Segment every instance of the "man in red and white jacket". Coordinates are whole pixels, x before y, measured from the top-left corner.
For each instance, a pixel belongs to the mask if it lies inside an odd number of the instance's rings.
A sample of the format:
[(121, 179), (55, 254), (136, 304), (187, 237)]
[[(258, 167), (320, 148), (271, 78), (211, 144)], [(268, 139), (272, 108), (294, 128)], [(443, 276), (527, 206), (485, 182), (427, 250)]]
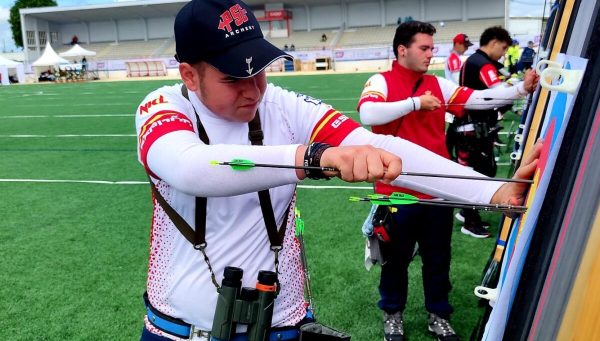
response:
[[(446, 79), (426, 74), (433, 54), (433, 36), (436, 28), (427, 23), (412, 21), (398, 26), (393, 43), (393, 49), (397, 59), (390, 70), (373, 76), (367, 81), (358, 104), (361, 122), (371, 126), (374, 133), (399, 137), (419, 145), (445, 158), (450, 158), (445, 142), (445, 111), (461, 117), (466, 109), (485, 109), (507, 104), (534, 90), (539, 77), (530, 73), (522, 83), (510, 88), (501, 87), (479, 91), (460, 86)], [(447, 300), (451, 286), (449, 276), (452, 223), (452, 209), (447, 207), (408, 205), (397, 205), (389, 235), (392, 241), (380, 245), (386, 262), (382, 267), (379, 289), (381, 297), (378, 305), (384, 312), (384, 334), (387, 341), (404, 340), (402, 314), (407, 300), (408, 270), (415, 245), (418, 241), (423, 267), (423, 278), (426, 308), (429, 313), (429, 330), (437, 335), (439, 340), (456, 340), (457, 338), (448, 321), (453, 309)], [(376, 193), (387, 195), (394, 192), (409, 193), (421, 198), (434, 198), (428, 194), (402, 186), (377, 182), (375, 186)]]
[[(453, 40), (453, 48), (445, 63), (445, 78), (459, 85), (460, 78), (460, 74), (463, 63), (461, 58), (468, 49), (468, 48), (474, 44), (469, 40), (468, 36), (462, 33), (458, 33)], [(452, 150), (455, 148), (456, 138), (455, 130), (449, 127), (446, 133), (446, 146), (451, 156), (452, 154)], [(454, 122), (454, 116), (450, 113), (446, 113), (446, 121), (450, 123)]]
[(461, 57), (468, 49), (468, 48), (474, 44), (469, 40), (468, 36), (462, 33), (459, 33), (454, 37), (453, 42), (453, 48), (450, 53), (446, 61), (445, 66), (445, 78), (452, 81), (456, 84), (459, 84), (460, 75), (460, 71), (462, 67), (463, 63)]

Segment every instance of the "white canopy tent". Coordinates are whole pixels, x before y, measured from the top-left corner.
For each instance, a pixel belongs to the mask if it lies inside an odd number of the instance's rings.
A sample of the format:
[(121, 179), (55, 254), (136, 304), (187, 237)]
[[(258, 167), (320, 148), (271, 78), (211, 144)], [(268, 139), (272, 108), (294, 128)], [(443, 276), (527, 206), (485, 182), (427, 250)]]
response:
[(44, 51), (40, 57), (35, 61), (32, 64), (36, 72), (36, 75), (38, 75), (43, 71), (47, 70), (49, 67), (53, 67), (62, 64), (69, 64), (69, 61), (61, 57), (56, 53), (48, 41), (44, 50)]
[(78, 44), (74, 44), (72, 48), (66, 51), (59, 54), (59, 56), (64, 57), (71, 57), (90, 56), (95, 56), (96, 52), (88, 50), (82, 47)]
[[(10, 85), (9, 76), (12, 75), (16, 75), (19, 83), (25, 83), (25, 77), (24, 68), (23, 64), (6, 58), (0, 55), (0, 79), (2, 85)], [(10, 71), (15, 70), (12, 72)]]

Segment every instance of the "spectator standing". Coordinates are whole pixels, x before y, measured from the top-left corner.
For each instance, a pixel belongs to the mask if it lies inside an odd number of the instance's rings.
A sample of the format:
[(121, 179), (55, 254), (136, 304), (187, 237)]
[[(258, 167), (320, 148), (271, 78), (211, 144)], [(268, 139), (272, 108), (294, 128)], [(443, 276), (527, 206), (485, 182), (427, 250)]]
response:
[(520, 50), (519, 41), (515, 39), (511, 39), (511, 43), (508, 48), (506, 52), (505, 63), (506, 68), (507, 67), (508, 71), (511, 75), (517, 73), (517, 66), (520, 56)]
[(81, 61), (82, 66), (82, 70), (84, 73), (87, 69), (88, 65), (86, 57), (84, 56)]
[[(468, 49), (468, 48), (474, 44), (471, 42), (466, 34), (460, 33), (453, 38), (453, 47), (444, 65), (445, 67), (445, 78), (457, 84), (459, 84), (460, 71), (463, 63), (461, 58)], [(454, 130), (449, 126), (446, 136), (446, 146), (451, 156), (455, 141)], [(454, 116), (450, 113), (446, 113), (446, 121), (450, 123), (454, 120)]]
[(454, 82), (455, 84), (459, 84), (460, 71), (463, 63), (461, 58), (472, 44), (469, 39), (467, 35), (462, 33), (458, 33), (453, 39), (453, 47), (445, 63), (445, 78), (449, 80)]
[(530, 69), (532, 67), (533, 63), (536, 53), (534, 49), (533, 48), (534, 45), (533, 41), (528, 41), (528, 42), (527, 46), (523, 49), (519, 62), (518, 71), (522, 71)]

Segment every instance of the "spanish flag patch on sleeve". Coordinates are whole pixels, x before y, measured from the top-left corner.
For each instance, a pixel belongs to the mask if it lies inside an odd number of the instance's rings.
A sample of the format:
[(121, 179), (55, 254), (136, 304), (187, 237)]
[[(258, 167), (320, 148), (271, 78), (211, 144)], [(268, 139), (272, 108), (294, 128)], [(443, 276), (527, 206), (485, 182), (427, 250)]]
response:
[(357, 110), (358, 112), (360, 108), (363, 103), (368, 102), (384, 102), (386, 101), (385, 97), (381, 92), (377, 91), (369, 90), (371, 91), (364, 91), (361, 96), (357, 105)]
[(474, 90), (466, 87), (458, 87), (448, 101), (448, 105), (446, 109), (449, 112), (459, 117), (463, 116), (465, 109), (465, 105)]
[(193, 123), (184, 114), (174, 111), (164, 110), (166, 111), (159, 111), (147, 120), (141, 129), (138, 138), (138, 144), (140, 152), (141, 160), (146, 168), (147, 166), (146, 159), (149, 150), (153, 143), (159, 138), (171, 132), (185, 130), (194, 132)]
[(321, 142), (329, 144), (333, 146), (338, 146), (349, 133), (360, 126), (358, 123), (346, 116), (335, 110), (331, 109), (319, 120), (311, 135), (310, 142)]

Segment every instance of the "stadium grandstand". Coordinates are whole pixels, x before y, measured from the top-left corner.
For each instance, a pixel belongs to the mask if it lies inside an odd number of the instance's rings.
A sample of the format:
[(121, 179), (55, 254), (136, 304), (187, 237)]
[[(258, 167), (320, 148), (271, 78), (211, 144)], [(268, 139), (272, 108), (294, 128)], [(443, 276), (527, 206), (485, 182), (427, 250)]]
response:
[[(468, 34), (473, 42), (478, 42), (480, 33), (487, 27), (497, 25), (505, 26), (505, 0), (382, 0), (376, 1), (340, 0), (283, 0), (279, 3), (263, 0), (249, 0), (245, 1), (253, 10), (267, 39), (296, 57), (295, 63), (273, 65), (268, 71), (321, 70), (380, 70), (389, 66), (393, 56), (391, 44), (397, 23), (409, 20), (418, 20), (432, 23), (437, 29), (435, 40), (437, 47), (436, 60), (441, 60), (450, 52), (452, 36), (460, 32)], [(155, 74), (140, 72), (131, 74), (130, 69), (143, 70), (144, 63), (161, 64), (158, 68), (171, 75), (177, 74), (177, 63), (174, 58), (175, 46), (173, 35), (173, 25), (175, 14), (188, 0), (154, 1), (118, 2), (98, 5), (46, 7), (21, 9), (25, 63), (29, 65), (42, 54), (47, 41), (59, 55), (76, 43), (88, 50), (95, 51), (96, 55), (88, 59), (89, 68), (117, 76), (150, 76)], [(35, 73), (30, 65), (26, 72)]]

